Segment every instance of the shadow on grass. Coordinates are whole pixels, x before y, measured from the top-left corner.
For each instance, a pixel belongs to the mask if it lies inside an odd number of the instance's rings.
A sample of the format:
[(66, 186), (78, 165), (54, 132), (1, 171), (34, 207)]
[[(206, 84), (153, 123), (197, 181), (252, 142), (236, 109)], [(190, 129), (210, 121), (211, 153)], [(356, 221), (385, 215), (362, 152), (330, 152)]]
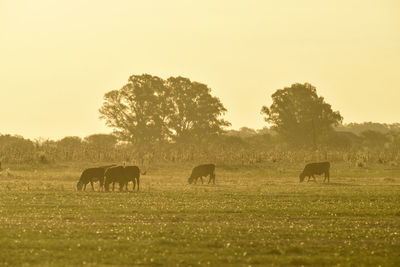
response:
[(302, 248), (297, 246), (294, 246), (287, 248), (285, 252), (285, 254), (303, 254), (304, 252)]
[(280, 249), (276, 248), (272, 248), (274, 249), (271, 249), (266, 252), (266, 254), (273, 255), (282, 255), (283, 253)]
[(335, 182), (331, 182), (329, 183), (320, 183), (321, 185), (332, 186), (360, 186), (359, 184), (349, 183), (341, 183)]
[(353, 183), (349, 183), (333, 182), (328, 183), (326, 182), (311, 182), (307, 183), (307, 182), (305, 183), (300, 183), (302, 184), (312, 186), (312, 185), (317, 186), (362, 186), (359, 184)]

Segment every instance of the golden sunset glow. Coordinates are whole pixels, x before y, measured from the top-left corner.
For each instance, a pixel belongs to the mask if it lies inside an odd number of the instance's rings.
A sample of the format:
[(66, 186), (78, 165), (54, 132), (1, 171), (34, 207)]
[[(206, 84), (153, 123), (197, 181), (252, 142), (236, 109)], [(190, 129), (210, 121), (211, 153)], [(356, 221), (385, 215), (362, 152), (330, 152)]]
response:
[(400, 91), (398, 80), (400, 76), (400, 3), (395, 0), (373, 1), (321, 1), (315, 0), (293, 1), (175, 1), (43, 1), (0, 0), (0, 133), (19, 134), (28, 138), (59, 138), (70, 135), (85, 136), (90, 134), (111, 132), (99, 118), (99, 112), (105, 92), (123, 87), (130, 75), (148, 73), (165, 79), (171, 76), (182, 76), (208, 85), (228, 110), (224, 118), (231, 122), (234, 129), (242, 127), (261, 128), (266, 125), (260, 112), (262, 105), (271, 105), (271, 94), (277, 89), (299, 82), (310, 82), (333, 108), (340, 111), (346, 122), (398, 122)]

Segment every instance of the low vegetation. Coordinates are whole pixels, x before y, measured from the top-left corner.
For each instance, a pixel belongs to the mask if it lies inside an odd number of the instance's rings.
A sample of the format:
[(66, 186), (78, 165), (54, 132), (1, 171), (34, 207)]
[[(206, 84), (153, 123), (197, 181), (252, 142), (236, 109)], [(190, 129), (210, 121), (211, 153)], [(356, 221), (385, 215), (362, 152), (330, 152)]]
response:
[(331, 167), (331, 183), (324, 184), (321, 177), (317, 177), (318, 183), (299, 183), (298, 176), (303, 166), (299, 164), (291, 167), (257, 165), (250, 167), (216, 167), (216, 185), (189, 185), (187, 181), (193, 166), (189, 164), (181, 165), (155, 166), (141, 179), (141, 192), (77, 192), (75, 186), (82, 170), (81, 166), (65, 164), (61, 166), (32, 167), (12, 166), (0, 173), (0, 263), (7, 266), (28, 265), (54, 266), (83, 265), (93, 266), (112, 265), (222, 266), (301, 265), (354, 265), (395, 266), (400, 264), (400, 169), (387, 169), (379, 167), (359, 168), (334, 163)]

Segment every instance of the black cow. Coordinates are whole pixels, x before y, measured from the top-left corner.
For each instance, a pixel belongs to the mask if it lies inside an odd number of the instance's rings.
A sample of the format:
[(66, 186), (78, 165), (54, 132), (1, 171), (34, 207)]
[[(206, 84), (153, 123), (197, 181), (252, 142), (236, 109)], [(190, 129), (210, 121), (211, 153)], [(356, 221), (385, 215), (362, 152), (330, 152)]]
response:
[(128, 190), (128, 184), (131, 180), (133, 184), (133, 192), (135, 189), (137, 183), (137, 191), (139, 191), (139, 187), (140, 177), (141, 174), (145, 176), (146, 172), (142, 173), (140, 171), (139, 167), (135, 166), (126, 166), (125, 168), (124, 166), (125, 178), (125, 184), (127, 192)]
[(193, 181), (195, 185), (199, 177), (200, 178), (203, 185), (203, 179), (202, 177), (210, 176), (209, 183), (210, 183), (212, 180), (214, 185), (215, 183), (215, 165), (213, 164), (203, 164), (205, 165), (200, 165), (193, 168), (191, 175), (188, 180), (189, 184), (193, 183)]
[(113, 186), (113, 192), (114, 190), (114, 186), (116, 182), (120, 184), (120, 190), (122, 190), (122, 187), (124, 183), (124, 175), (123, 166), (113, 166), (115, 167), (108, 168), (105, 173), (104, 175), (105, 179), (105, 185), (104, 183), (105, 189), (105, 191), (109, 191), (109, 186), (112, 182)]
[[(115, 183), (119, 183), (120, 188), (118, 189), (122, 192), (124, 185), (126, 188), (127, 191), (128, 189), (128, 184), (131, 180), (133, 183), (133, 191), (135, 188), (137, 183), (137, 191), (139, 191), (140, 177), (140, 169), (136, 166), (114, 166), (116, 167), (109, 168), (105, 173), (105, 187), (106, 191), (109, 191), (109, 186), (112, 182), (113, 186), (112, 190), (114, 191)], [(145, 172), (141, 174), (145, 175), (147, 173)]]
[(93, 192), (94, 190), (93, 182), (99, 181), (100, 190), (104, 189), (103, 188), (104, 180), (104, 174), (107, 169), (116, 165), (106, 165), (108, 166), (103, 166), (94, 168), (90, 168), (86, 169), (83, 171), (77, 184), (77, 190), (79, 191), (84, 190), (86, 189), (86, 185), (90, 182), (92, 189)]
[(311, 176), (316, 183), (316, 179), (314, 175), (319, 175), (323, 174), (325, 175), (324, 182), (327, 180), (329, 184), (330, 176), (329, 171), (330, 167), (330, 163), (328, 162), (319, 162), (315, 163), (310, 163), (306, 165), (303, 171), (299, 176), (300, 180), (300, 182), (303, 182), (306, 176), (308, 176), (308, 181), (309, 183)]

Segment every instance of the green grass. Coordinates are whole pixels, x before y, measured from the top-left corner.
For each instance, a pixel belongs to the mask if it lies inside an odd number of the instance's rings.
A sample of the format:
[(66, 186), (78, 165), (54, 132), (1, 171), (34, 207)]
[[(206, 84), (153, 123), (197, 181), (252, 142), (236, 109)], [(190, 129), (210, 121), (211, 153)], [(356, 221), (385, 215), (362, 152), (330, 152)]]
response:
[(90, 192), (90, 185), (85, 192), (76, 192), (75, 187), (80, 170), (66, 166), (61, 168), (10, 170), (10, 174), (2, 173), (0, 177), (0, 265), (16, 266), (21, 265), (59, 266), (146, 265), (185, 266), (209, 265), (218, 266), (255, 266), (259, 265), (292, 266), (310, 265), (319, 266), (360, 266), (367, 265), (400, 266), (400, 171), (379, 169), (348, 169), (343, 166), (332, 168), (331, 184), (315, 183), (298, 183), (298, 170), (290, 169), (284, 171), (268, 167), (240, 168), (217, 168), (217, 185), (187, 185), (187, 178), (190, 172), (189, 166), (179, 167), (160, 167), (149, 170), (148, 175), (142, 177), (141, 192), (118, 193)]

